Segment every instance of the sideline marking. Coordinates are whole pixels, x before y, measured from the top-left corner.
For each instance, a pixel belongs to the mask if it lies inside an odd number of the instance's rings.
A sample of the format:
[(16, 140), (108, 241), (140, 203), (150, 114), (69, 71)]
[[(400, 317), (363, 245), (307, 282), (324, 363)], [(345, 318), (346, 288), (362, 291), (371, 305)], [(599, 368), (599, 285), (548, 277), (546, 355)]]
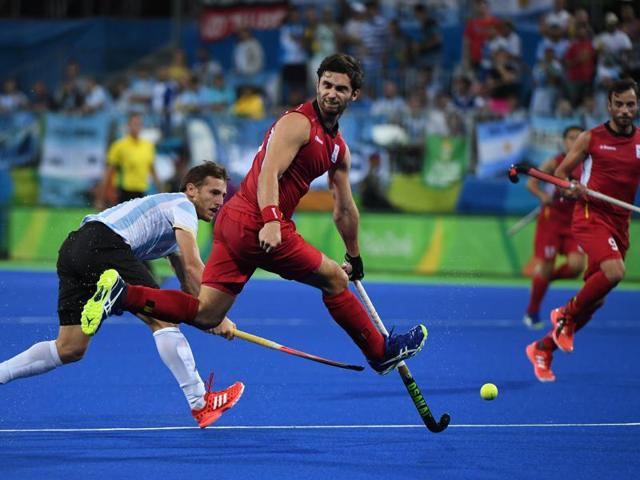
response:
[[(413, 424), (383, 425), (372, 424), (368, 425), (268, 425), (262, 426), (256, 425), (220, 426), (208, 427), (214, 430), (320, 430), (343, 429), (400, 429), (427, 428), (421, 424)], [(55, 433), (78, 432), (107, 432), (130, 431), (144, 431), (201, 430), (198, 426), (166, 426), (164, 427), (123, 427), (67, 428), (16, 429), (0, 429), (0, 433)], [(582, 424), (576, 423), (554, 424), (452, 424), (447, 428), (572, 428), (595, 427), (640, 427), (640, 422), (628, 422), (626, 423), (592, 423)]]

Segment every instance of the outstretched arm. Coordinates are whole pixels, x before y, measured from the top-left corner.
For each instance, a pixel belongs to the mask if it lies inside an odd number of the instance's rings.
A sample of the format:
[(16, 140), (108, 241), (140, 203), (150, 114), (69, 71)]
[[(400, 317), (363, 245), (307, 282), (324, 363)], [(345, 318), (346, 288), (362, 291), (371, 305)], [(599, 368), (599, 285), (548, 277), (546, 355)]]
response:
[(350, 152), (347, 148), (343, 162), (334, 169), (329, 172), (329, 182), (334, 202), (333, 215), (333, 219), (337, 229), (345, 245), (347, 253), (346, 259), (352, 268), (350, 279), (358, 279), (364, 276), (358, 240), (359, 212), (353, 198), (349, 180), (350, 162)]

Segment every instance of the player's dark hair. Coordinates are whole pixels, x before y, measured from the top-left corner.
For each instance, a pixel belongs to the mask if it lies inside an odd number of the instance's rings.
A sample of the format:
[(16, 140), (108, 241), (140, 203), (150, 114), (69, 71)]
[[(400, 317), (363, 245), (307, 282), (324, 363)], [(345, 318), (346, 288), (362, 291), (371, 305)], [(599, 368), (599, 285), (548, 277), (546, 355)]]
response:
[(323, 73), (327, 71), (346, 74), (350, 79), (352, 90), (359, 90), (362, 86), (364, 77), (364, 73), (358, 60), (350, 55), (338, 53), (324, 58), (317, 71), (318, 79), (322, 77)]
[(574, 130), (577, 130), (583, 133), (584, 129), (582, 126), (576, 125), (569, 125), (571, 126), (567, 126), (563, 131), (563, 132), (562, 136), (564, 140), (570, 132)]
[(199, 187), (203, 184), (206, 177), (211, 177), (227, 181), (229, 180), (228, 174), (225, 167), (212, 161), (204, 161), (203, 163), (191, 168), (184, 177), (180, 186), (180, 191), (185, 192), (189, 183), (193, 184), (197, 187)]
[(626, 78), (624, 79), (616, 80), (608, 90), (608, 100), (611, 101), (613, 93), (620, 94), (631, 89), (635, 91), (636, 97), (640, 96), (637, 83), (632, 79)]

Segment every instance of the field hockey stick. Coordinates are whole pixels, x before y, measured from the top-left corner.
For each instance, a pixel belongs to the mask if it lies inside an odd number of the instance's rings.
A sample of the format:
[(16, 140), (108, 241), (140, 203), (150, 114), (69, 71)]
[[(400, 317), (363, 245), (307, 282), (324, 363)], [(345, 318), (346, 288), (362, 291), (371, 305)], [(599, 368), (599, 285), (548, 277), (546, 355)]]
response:
[(540, 212), (541, 208), (542, 207), (538, 206), (532, 210), (523, 217), (517, 222), (508, 229), (507, 233), (510, 237), (522, 230), (526, 226), (533, 221), (534, 221)]
[[(407, 390), (411, 397), (418, 412), (427, 428), (432, 432), (437, 433), (446, 429), (450, 421), (450, 416), (446, 413), (442, 415), (439, 422), (436, 421), (433, 415), (413, 377), (406, 363), (403, 361), (399, 364), (397, 369)], [(388, 336), (388, 333), (360, 280), (353, 280), (359, 295), (376, 327), (383, 335)]]
[(271, 340), (236, 329), (235, 332), (235, 336), (249, 342), (286, 353), (313, 361), (332, 366), (350, 370), (361, 371), (365, 370), (363, 366), (348, 364), (331, 360), (307, 353), (285, 346), (279, 344)]
[[(512, 183), (516, 183), (519, 181), (518, 174), (522, 173), (552, 184), (558, 187), (566, 189), (575, 189), (574, 184), (568, 180), (566, 180), (540, 170), (527, 164), (513, 164), (508, 171), (508, 176)], [(640, 214), (640, 207), (587, 188), (586, 191), (587, 195), (635, 212)]]

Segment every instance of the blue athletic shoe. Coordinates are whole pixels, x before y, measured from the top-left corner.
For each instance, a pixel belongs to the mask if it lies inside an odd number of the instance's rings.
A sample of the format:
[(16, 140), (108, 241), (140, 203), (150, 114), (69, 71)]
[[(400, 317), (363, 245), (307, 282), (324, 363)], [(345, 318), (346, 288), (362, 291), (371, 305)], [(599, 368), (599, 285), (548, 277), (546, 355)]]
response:
[(385, 354), (383, 359), (379, 360), (369, 360), (368, 362), (373, 369), (380, 375), (385, 375), (396, 368), (403, 361), (416, 355), (422, 348), (427, 338), (428, 333), (426, 327), (422, 324), (412, 327), (406, 334), (394, 334), (393, 329), (385, 339)]
[(122, 280), (117, 271), (112, 268), (103, 272), (98, 280), (96, 292), (91, 299), (88, 300), (83, 308), (81, 319), (81, 329), (85, 335), (92, 336), (96, 333), (105, 319), (111, 315), (120, 315), (124, 312), (121, 306), (126, 289), (126, 283)]
[(538, 312), (534, 313), (526, 313), (523, 318), (523, 323), (529, 328), (535, 330), (539, 330), (544, 327), (544, 323), (541, 319)]

